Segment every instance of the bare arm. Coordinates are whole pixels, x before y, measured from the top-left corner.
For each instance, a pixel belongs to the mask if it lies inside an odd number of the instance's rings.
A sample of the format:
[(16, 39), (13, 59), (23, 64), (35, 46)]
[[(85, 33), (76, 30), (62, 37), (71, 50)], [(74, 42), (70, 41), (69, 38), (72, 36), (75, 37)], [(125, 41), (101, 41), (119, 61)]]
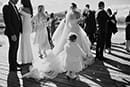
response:
[(86, 54), (80, 46), (79, 44), (78, 46), (79, 48), (82, 56), (85, 57), (86, 57)]
[(29, 14), (31, 14), (31, 12), (29, 8), (22, 8), (23, 11)]

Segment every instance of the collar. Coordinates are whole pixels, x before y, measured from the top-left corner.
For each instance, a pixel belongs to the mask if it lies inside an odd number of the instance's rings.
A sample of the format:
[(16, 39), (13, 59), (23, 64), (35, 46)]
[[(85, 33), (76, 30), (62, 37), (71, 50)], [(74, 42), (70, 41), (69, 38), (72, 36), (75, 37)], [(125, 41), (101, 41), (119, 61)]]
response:
[(13, 4), (10, 0), (9, 2), (14, 8), (15, 4)]

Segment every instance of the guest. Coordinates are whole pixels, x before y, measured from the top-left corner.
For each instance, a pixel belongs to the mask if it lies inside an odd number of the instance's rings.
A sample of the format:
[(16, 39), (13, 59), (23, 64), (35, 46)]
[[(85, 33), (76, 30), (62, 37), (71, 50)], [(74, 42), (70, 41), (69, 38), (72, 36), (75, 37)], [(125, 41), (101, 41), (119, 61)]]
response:
[(52, 40), (51, 31), (51, 25), (49, 20), (51, 19), (48, 17), (47, 22), (48, 22), (47, 25), (47, 30), (49, 43), (50, 43), (51, 49), (54, 47)]
[(52, 49), (54, 46), (52, 39), (53, 33), (55, 32), (56, 28), (56, 26), (57, 18), (56, 18), (54, 13), (51, 13), (48, 21), (48, 27), (47, 27), (49, 39), (49, 41)]
[[(60, 73), (65, 72), (65, 65), (66, 65), (70, 64), (68, 60), (67, 60), (66, 60), (68, 64), (65, 64), (65, 58), (69, 58), (68, 59), (71, 57), (71, 52), (72, 54), (72, 58), (69, 60), (71, 60), (75, 63), (74, 64), (72, 67), (73, 70), (74, 68), (74, 73), (79, 71), (81, 70), (81, 66), (79, 65), (75, 65), (78, 66), (73, 68), (73, 67), (75, 64), (80, 64), (78, 63), (83, 61), (82, 60), (80, 61), (80, 56), (85, 56), (80, 52), (79, 48), (80, 50), (79, 45), (82, 48), (86, 55), (86, 57), (84, 59), (85, 65), (91, 65), (93, 63), (94, 59), (90, 49), (90, 43), (88, 38), (83, 30), (78, 24), (77, 22), (80, 21), (80, 12), (76, 10), (78, 9), (76, 4), (74, 3), (72, 3), (69, 10), (67, 11), (65, 23), (63, 19), (54, 34), (56, 37), (55, 36), (54, 41), (56, 41), (54, 45), (55, 45), (53, 49), (49, 51), (47, 51), (47, 55), (46, 59), (40, 59), (39, 61), (37, 60), (33, 62), (33, 66), (29, 73), (26, 74), (22, 77), (33, 78), (34, 78), (38, 79), (40, 74), (40, 78), (45, 78), (43, 77), (51, 78), (51, 79), (55, 77)], [(79, 46), (76, 46), (75, 43), (72, 43), (72, 42), (68, 45), (73, 45), (77, 47), (76, 48), (72, 46), (69, 47), (74, 49), (71, 51), (68, 46), (66, 48), (70, 51), (68, 51), (64, 52), (64, 47), (68, 40), (67, 39), (70, 32), (76, 33), (78, 35), (78, 39), (77, 37), (76, 42)], [(77, 60), (72, 60), (76, 57)], [(69, 54), (70, 55), (66, 55), (66, 52)], [(39, 75), (37, 76), (35, 78), (35, 75)], [(62, 36), (57, 36), (60, 35)]]
[(50, 21), (49, 19), (50, 23), (50, 32), (51, 30), (50, 34), (51, 32), (51, 36), (52, 38), (54, 31), (55, 33), (56, 28), (55, 24), (56, 25), (57, 18), (56, 18), (54, 13), (51, 13), (50, 16)]
[(21, 35), (20, 49), (19, 58), (20, 58), (23, 65), (27, 64), (31, 65), (32, 64), (33, 56), (31, 44), (30, 37), (32, 30), (32, 26), (31, 22), (33, 14), (32, 4), (31, 4), (30, 0), (21, 0), (21, 4), (24, 6), (20, 8), (20, 13), (23, 20), (22, 21), (22, 25), (23, 33)]
[(127, 15), (125, 22), (126, 20), (126, 48), (127, 52), (129, 52), (130, 54), (130, 10), (128, 15), (128, 17)]
[[(50, 47), (50, 46), (48, 38), (47, 25), (48, 16), (46, 15), (44, 6), (43, 5), (39, 5), (38, 8), (38, 12), (36, 16), (34, 17), (32, 21), (35, 27), (34, 28), (36, 29), (34, 29), (36, 33), (34, 41), (34, 44), (38, 44), (39, 52), (41, 58), (43, 55), (46, 56), (46, 50), (51, 48)], [(43, 50), (43, 54), (42, 52)]]
[(91, 10), (90, 9), (90, 5), (88, 4), (86, 4), (85, 8), (86, 6), (86, 9), (83, 13), (84, 19), (85, 17), (84, 25), (84, 29), (88, 36), (90, 41), (91, 41), (92, 46), (93, 45), (95, 41), (95, 33), (97, 29), (96, 28), (96, 23), (95, 16), (95, 12)]
[(45, 11), (45, 13), (49, 18), (49, 14), (48, 11)]
[(110, 18), (111, 19), (107, 21), (107, 30), (106, 41), (106, 45), (105, 49), (106, 47), (106, 52), (109, 53), (111, 53), (111, 44), (112, 32), (113, 34), (117, 33), (117, 29), (116, 24), (117, 22), (115, 16), (117, 13), (116, 11), (113, 15), (111, 9), (109, 7), (107, 10), (107, 13)]
[(19, 0), (9, 0), (8, 4), (6, 5), (4, 5), (3, 10), (3, 16), (6, 27), (5, 31), (5, 35), (7, 35), (9, 42), (9, 48), (8, 57), (9, 67), (9, 71), (15, 71), (19, 70), (16, 68), (20, 65), (17, 63), (17, 52), (19, 44), (19, 36), (21, 32), (22, 34), (22, 21), (19, 13), (17, 9), (16, 5), (18, 1)]
[(103, 60), (104, 59), (103, 52), (105, 44), (107, 30), (106, 26), (107, 22), (108, 19), (109, 21), (109, 16), (108, 15), (104, 9), (105, 5), (103, 1), (100, 1), (98, 5), (99, 10), (97, 11), (96, 16), (97, 28), (98, 26), (97, 35), (97, 39), (96, 54), (96, 58), (100, 59), (98, 60)]
[(80, 46), (77, 42), (77, 39), (79, 39), (77, 34), (76, 33), (72, 33), (72, 32), (68, 35), (67, 42), (64, 47), (64, 48), (66, 55), (66, 59), (65, 57), (66, 61), (65, 68), (67, 72), (66, 74), (68, 79), (73, 78), (71, 79), (76, 79), (80, 76), (78, 76), (78, 72), (79, 72), (83, 69), (82, 62), (83, 57), (86, 57), (86, 55), (82, 48)]

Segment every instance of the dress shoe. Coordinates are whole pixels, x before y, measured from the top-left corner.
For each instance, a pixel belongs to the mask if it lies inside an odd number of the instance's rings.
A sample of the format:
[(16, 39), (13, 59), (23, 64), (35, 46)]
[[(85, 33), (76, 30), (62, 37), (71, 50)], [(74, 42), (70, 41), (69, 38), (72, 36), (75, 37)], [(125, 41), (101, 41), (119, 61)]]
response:
[(17, 63), (16, 66), (20, 68), (22, 65)]
[(106, 53), (111, 54), (111, 49), (109, 48), (105, 50)]
[(8, 70), (11, 72), (12, 71), (17, 71), (15, 72), (19, 71), (22, 71), (22, 69), (18, 68), (14, 68), (16, 69), (12, 69)]
[(102, 56), (96, 56), (95, 59), (98, 60), (103, 61), (104, 59), (104, 57)]
[(21, 68), (17, 68), (17, 71), (22, 71), (22, 69)]

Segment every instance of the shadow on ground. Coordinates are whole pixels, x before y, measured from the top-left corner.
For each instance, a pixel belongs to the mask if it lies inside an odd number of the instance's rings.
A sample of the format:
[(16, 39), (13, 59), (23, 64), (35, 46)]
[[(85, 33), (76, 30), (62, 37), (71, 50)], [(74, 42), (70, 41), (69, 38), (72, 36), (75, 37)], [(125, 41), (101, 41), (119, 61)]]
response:
[[(111, 58), (106, 56), (104, 61), (95, 60), (97, 61), (92, 65), (87, 68), (81, 72), (80, 73), (81, 78), (80, 81), (72, 80), (67, 80), (65, 74), (59, 74), (55, 79), (51, 79), (39, 81), (37, 81), (33, 79), (29, 79), (25, 78), (23, 79), (23, 83), (24, 87), (40, 87), (45, 86), (50, 87), (123, 87), (130, 86), (130, 77), (127, 77), (127, 80), (125, 76), (123, 76), (124, 74), (128, 76), (130, 76), (130, 68), (129, 64), (123, 64), (122, 62), (116, 61)], [(130, 62), (130, 58), (128, 58), (117, 53), (119, 53), (119, 52), (123, 54), (128, 55), (127, 53), (122, 46), (115, 44), (113, 45), (112, 46), (112, 53), (108, 55), (110, 55), (114, 57), (112, 58), (116, 57), (124, 61)], [(16, 72), (9, 72), (8, 77), (7, 83), (8, 81), (8, 87), (20, 87), (20, 82), (19, 80)], [(24, 74), (28, 72), (28, 66), (23, 67), (23, 68), (21, 73)], [(115, 72), (122, 73), (123, 74), (118, 76)], [(121, 75), (122, 80), (124, 81), (119, 81), (118, 79)], [(117, 75), (117, 79), (114, 79), (111, 77), (116, 77)], [(110, 66), (109, 66), (105, 65), (107, 64), (112, 65)], [(81, 79), (84, 78), (85, 80)], [(116, 53), (113, 52), (115, 51)], [(114, 67), (110, 67), (112, 66), (113, 66)], [(112, 68), (115, 67), (117, 68)], [(113, 70), (114, 72), (112, 72)], [(42, 86), (41, 85), (42, 83)]]

